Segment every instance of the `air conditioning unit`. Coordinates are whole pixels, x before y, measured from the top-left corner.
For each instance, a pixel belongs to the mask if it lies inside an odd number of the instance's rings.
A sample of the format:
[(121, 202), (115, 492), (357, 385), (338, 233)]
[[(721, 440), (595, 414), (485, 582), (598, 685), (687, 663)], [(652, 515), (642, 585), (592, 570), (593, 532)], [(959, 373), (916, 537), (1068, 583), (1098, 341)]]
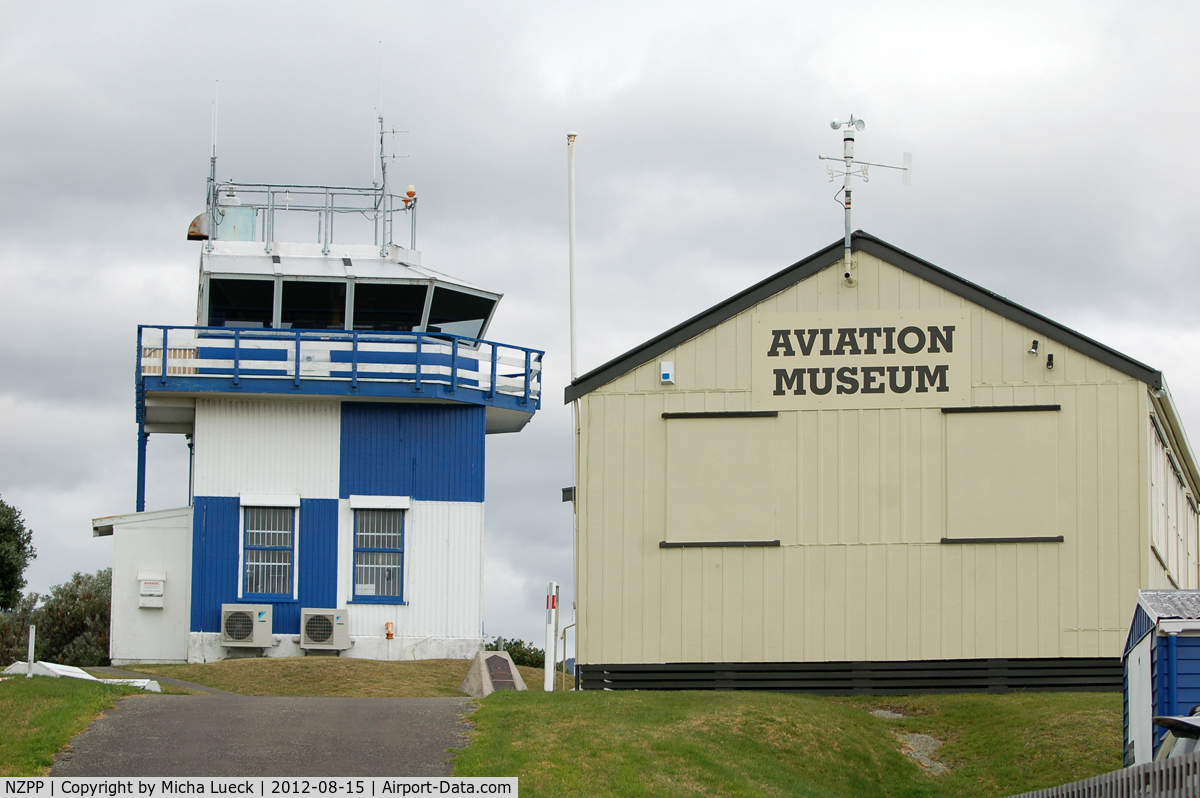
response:
[(335, 609), (317, 609), (310, 608), (301, 610), (301, 648), (320, 650), (344, 650), (350, 648), (352, 644), (349, 637), (347, 611)]
[(271, 647), (274, 643), (272, 632), (272, 606), (260, 604), (222, 604), (221, 645), (228, 647)]

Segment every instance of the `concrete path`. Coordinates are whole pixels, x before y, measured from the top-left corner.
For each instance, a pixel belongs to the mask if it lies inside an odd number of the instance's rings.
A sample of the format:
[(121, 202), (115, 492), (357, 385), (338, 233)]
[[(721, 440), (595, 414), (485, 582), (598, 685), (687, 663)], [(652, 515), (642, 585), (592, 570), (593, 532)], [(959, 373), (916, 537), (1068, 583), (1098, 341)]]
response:
[(238, 694), (208, 686), (158, 675), (124, 670), (116, 667), (103, 666), (88, 668), (91, 672), (110, 678), (118, 678), (141, 679), (149, 678), (157, 681), (161, 684), (165, 684), (208, 695), (234, 696)]
[(319, 698), (149, 695), (127, 697), (91, 724), (58, 757), (49, 775), (66, 777), (103, 776), (434, 776), (450, 774), (449, 749), (465, 746), (467, 698)]

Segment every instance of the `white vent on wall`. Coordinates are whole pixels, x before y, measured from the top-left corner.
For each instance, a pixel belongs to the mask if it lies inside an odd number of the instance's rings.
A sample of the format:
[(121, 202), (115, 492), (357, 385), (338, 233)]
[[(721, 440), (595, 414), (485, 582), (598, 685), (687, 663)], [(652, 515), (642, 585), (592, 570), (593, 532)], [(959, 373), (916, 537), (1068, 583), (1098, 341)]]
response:
[(273, 645), (272, 626), (272, 606), (255, 604), (222, 604), (221, 645), (228, 647), (269, 647)]
[(348, 630), (346, 610), (306, 608), (301, 610), (301, 648), (319, 650), (344, 650), (351, 647)]

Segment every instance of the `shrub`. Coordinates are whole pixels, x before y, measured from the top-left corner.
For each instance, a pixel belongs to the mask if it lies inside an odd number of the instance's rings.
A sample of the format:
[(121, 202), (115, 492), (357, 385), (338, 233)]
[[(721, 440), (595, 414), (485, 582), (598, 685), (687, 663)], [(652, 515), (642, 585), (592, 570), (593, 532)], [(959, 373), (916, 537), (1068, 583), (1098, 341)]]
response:
[[(37, 621), (39, 594), (30, 593), (19, 599), (12, 609), (0, 610), (0, 670), (14, 662), (26, 660), (28, 645), (28, 627)], [(44, 644), (40, 634), (35, 644), (37, 648), (34, 659), (45, 659), (41, 656)]]
[[(512, 640), (504, 639), (504, 650), (509, 654), (516, 665), (530, 667), (543, 668), (545, 664), (545, 654), (543, 649), (537, 648), (532, 644), (519, 639)], [(494, 651), (499, 650), (500, 637), (495, 640), (486, 646), (485, 650)]]
[(109, 639), (111, 596), (111, 569), (105, 569), (93, 574), (75, 573), (70, 581), (53, 587), (49, 596), (38, 611), (39, 619), (38, 637), (43, 641), (38, 647), (39, 656), (45, 660), (83, 667), (109, 664)]

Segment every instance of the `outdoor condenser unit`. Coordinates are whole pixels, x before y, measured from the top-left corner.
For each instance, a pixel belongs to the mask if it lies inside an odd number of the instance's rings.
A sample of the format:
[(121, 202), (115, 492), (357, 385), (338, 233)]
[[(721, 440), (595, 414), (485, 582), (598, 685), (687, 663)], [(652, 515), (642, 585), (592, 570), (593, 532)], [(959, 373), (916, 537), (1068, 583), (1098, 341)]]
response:
[(274, 643), (272, 632), (272, 606), (261, 604), (222, 604), (221, 645), (228, 647), (271, 647)]
[(320, 650), (344, 650), (351, 647), (347, 622), (347, 610), (307, 608), (301, 610), (301, 648)]

